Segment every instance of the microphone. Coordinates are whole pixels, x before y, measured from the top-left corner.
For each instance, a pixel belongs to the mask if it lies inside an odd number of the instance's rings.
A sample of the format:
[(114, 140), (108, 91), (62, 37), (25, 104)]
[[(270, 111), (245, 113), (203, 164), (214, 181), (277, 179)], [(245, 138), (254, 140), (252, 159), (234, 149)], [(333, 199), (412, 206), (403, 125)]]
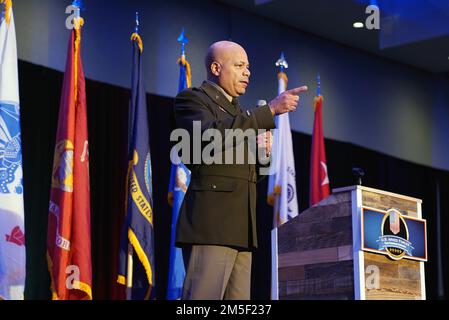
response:
[(257, 107), (261, 107), (267, 105), (267, 104), (266, 100), (258, 100), (257, 105)]
[[(267, 150), (266, 145), (267, 141), (266, 140), (266, 136), (267, 132), (264, 133), (266, 134), (262, 134), (257, 137), (258, 147), (258, 157), (259, 163), (263, 164), (264, 165), (268, 164), (270, 161), (270, 154)], [(267, 104), (266, 100), (258, 100), (257, 105), (257, 107), (262, 107), (267, 105)]]
[(353, 169), (352, 167), (352, 172), (355, 177), (356, 177), (356, 181), (357, 185), (363, 186), (362, 185), (362, 178), (365, 174), (364, 170), (362, 168), (354, 167)]

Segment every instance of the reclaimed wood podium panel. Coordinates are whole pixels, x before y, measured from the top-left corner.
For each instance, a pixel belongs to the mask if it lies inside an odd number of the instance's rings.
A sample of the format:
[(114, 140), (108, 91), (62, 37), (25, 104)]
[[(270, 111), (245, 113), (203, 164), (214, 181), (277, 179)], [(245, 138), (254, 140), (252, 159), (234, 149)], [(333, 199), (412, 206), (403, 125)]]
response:
[(334, 189), (333, 194), (324, 200), (278, 228), (278, 289), (279, 299), (355, 299), (360, 300), (425, 299), (424, 261), (427, 261), (425, 220), (421, 219), (421, 200), (393, 193), (360, 186)]

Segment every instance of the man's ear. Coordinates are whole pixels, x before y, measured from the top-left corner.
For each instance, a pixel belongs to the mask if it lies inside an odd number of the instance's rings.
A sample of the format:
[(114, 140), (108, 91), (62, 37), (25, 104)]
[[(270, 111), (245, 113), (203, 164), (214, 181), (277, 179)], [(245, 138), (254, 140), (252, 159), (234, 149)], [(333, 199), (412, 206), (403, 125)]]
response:
[(210, 67), (211, 71), (212, 74), (217, 77), (220, 75), (221, 71), (221, 65), (217, 62), (213, 62)]

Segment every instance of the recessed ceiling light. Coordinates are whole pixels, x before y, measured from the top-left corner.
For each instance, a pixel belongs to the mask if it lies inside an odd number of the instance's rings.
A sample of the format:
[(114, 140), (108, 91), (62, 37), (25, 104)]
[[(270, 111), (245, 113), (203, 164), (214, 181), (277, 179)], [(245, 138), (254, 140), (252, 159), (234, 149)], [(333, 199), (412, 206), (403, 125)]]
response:
[(355, 22), (353, 25), (354, 28), (363, 28), (364, 26), (365, 25), (361, 22)]

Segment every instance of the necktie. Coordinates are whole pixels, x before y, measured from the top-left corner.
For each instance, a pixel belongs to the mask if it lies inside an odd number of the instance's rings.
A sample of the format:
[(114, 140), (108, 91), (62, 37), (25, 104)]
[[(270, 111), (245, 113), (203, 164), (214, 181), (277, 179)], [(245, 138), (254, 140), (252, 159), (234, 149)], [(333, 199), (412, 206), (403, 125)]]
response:
[(241, 111), (240, 106), (238, 99), (239, 98), (233, 98), (231, 102), (234, 107), (235, 108), (237, 112), (240, 112)]

